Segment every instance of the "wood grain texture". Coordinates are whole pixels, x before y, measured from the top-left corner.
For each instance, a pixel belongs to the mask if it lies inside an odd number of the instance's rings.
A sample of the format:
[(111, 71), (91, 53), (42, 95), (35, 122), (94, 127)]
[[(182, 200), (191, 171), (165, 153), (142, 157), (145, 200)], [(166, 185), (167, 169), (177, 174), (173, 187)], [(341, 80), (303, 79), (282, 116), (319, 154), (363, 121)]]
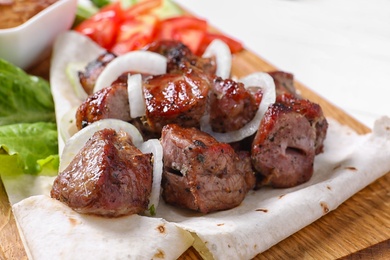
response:
[(21, 259), (19, 260), (27, 259), (27, 256), (20, 238), (14, 216), (13, 216), (10, 204), (7, 196), (2, 182), (0, 180), (0, 259)]
[[(350, 198), (336, 209), (328, 214), (259, 255), (254, 259), (337, 259), (341, 258), (348, 259), (384, 259), (389, 251), (390, 227), (390, 174), (387, 174)], [(1, 234), (0, 259), (25, 259), (26, 255), (19, 237), (3, 186), (0, 184), (0, 203), (1, 211), (0, 220)], [(321, 105), (327, 117), (331, 117), (352, 128), (360, 134), (367, 133), (371, 130), (332, 104), (298, 82), (295, 83), (297, 87), (303, 96)], [(240, 77), (256, 71), (268, 71), (277, 70), (274, 66), (249, 51), (244, 51), (234, 56), (232, 70), (233, 76)], [(48, 78), (48, 70), (49, 64), (46, 60), (46, 63), (29, 72)], [(191, 247), (179, 259), (184, 260), (200, 259), (199, 254)], [(377, 247), (374, 245), (383, 245)]]

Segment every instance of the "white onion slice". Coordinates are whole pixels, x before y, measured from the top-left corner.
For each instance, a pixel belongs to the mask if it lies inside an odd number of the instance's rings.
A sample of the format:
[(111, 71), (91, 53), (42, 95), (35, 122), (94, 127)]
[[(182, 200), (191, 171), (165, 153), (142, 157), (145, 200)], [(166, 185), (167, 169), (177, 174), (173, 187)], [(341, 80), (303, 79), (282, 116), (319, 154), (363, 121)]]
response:
[(146, 73), (154, 75), (162, 74), (166, 73), (167, 63), (167, 58), (157, 53), (146, 51), (138, 50), (140, 51), (133, 51), (120, 56), (119, 56), (109, 63), (108, 64), (97, 78), (93, 92), (96, 92), (103, 88), (110, 86), (119, 76), (128, 71), (132, 71), (140, 73)]
[(218, 39), (215, 39), (209, 44), (204, 53), (201, 57), (208, 58), (212, 57), (214, 56), (216, 60), (216, 75), (224, 79), (229, 78), (231, 70), (232, 60), (232, 56), (230, 50), (230, 49), (227, 44), (223, 41)]
[(129, 123), (118, 119), (103, 119), (93, 123), (82, 129), (75, 134), (70, 138), (67, 141), (61, 155), (59, 168), (59, 172), (63, 171), (69, 164), (86, 143), (93, 135), (97, 131), (109, 128), (113, 129), (117, 131), (123, 130), (131, 136), (134, 146), (139, 147), (143, 142), (143, 138), (142, 136), (136, 127)]
[(135, 118), (143, 116), (146, 114), (146, 107), (144, 98), (143, 94), (142, 83), (142, 78), (141, 74), (136, 74), (132, 75), (128, 75), (127, 87), (129, 103), (130, 111), (130, 116), (131, 118)]
[(78, 108), (77, 106), (72, 108), (64, 114), (59, 123), (59, 128), (60, 134), (64, 142), (65, 142), (78, 131), (76, 124), (76, 119), (75, 115)]
[(86, 63), (82, 62), (72, 62), (67, 64), (66, 69), (66, 74), (70, 82), (77, 97), (82, 101), (84, 101), (88, 96), (88, 95), (85, 91), (80, 82), (78, 72), (84, 70), (86, 65)]
[[(153, 153), (153, 177), (152, 190), (150, 195), (148, 209), (152, 208), (157, 209), (159, 202), (161, 190), (161, 184), (163, 168), (163, 151), (161, 143), (158, 139), (151, 139), (143, 143), (138, 147), (142, 153)], [(149, 212), (150, 215), (153, 212)]]
[(256, 132), (263, 117), (270, 104), (274, 103), (276, 98), (275, 88), (275, 84), (273, 78), (269, 74), (262, 72), (256, 72), (245, 77), (239, 80), (241, 82), (247, 87), (261, 87), (263, 94), (262, 99), (260, 104), (258, 110), (253, 119), (240, 129), (234, 131), (223, 133), (214, 132), (209, 122), (209, 115), (206, 115), (201, 118), (201, 130), (211, 135), (220, 142), (230, 143), (242, 140), (245, 138), (250, 136)]

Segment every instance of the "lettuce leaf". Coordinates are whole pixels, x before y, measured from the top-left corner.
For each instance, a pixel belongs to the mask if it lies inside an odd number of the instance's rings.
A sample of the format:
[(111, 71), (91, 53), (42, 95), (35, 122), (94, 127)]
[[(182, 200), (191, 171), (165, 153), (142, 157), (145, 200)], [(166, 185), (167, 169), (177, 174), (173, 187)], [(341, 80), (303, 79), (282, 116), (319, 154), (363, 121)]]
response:
[(57, 132), (55, 123), (47, 122), (39, 122), (37, 123), (24, 123), (0, 126), (0, 171), (2, 175), (16, 175), (24, 173), (31, 174), (52, 175), (56, 175), (58, 170), (59, 161), (58, 156), (58, 143)]
[(17, 123), (50, 122), (55, 122), (54, 104), (50, 89), (49, 83), (44, 79), (34, 76), (29, 75), (19, 68), (5, 61), (0, 59), (0, 126)]
[(19, 68), (5, 61), (0, 59), (0, 176), (17, 176), (22, 174), (45, 175), (56, 175), (58, 170), (59, 161), (58, 156), (58, 139), (55, 121), (55, 115), (54, 104), (49, 84), (46, 80), (28, 74)]

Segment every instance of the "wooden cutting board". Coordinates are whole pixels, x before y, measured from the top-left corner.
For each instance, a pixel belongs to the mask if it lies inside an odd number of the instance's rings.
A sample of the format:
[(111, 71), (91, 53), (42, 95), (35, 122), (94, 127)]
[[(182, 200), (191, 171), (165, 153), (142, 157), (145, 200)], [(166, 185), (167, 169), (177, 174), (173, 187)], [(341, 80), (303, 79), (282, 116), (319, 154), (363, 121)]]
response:
[[(389, 173), (353, 196), (335, 210), (274, 246), (265, 252), (259, 255), (254, 259), (337, 259), (343, 257), (347, 259), (390, 259), (390, 175)], [(15, 221), (2, 183), (0, 183), (0, 259), (27, 259), (26, 253), (18, 233)], [(297, 89), (301, 92), (303, 96), (321, 105), (327, 117), (331, 117), (352, 128), (361, 135), (367, 133), (371, 130), (360, 123), (298, 82), (296, 82)], [(245, 50), (234, 56), (232, 72), (235, 76), (240, 77), (256, 71), (269, 71), (276, 70), (276, 68), (250, 51)], [(49, 59), (47, 59), (29, 72), (33, 74), (48, 78)], [(199, 259), (200, 257), (194, 249), (190, 248), (179, 259)]]

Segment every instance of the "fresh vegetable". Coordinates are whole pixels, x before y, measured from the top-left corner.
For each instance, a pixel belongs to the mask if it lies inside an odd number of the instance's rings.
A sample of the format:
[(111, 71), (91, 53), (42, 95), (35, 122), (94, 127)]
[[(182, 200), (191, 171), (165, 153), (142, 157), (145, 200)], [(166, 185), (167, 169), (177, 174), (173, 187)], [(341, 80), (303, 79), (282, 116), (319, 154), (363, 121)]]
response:
[(24, 71), (5, 61), (0, 59), (0, 171), (1, 175), (17, 175), (25, 173), (30, 174), (38, 174), (53, 175), (57, 173), (58, 163), (58, 156), (57, 133), (55, 121), (54, 106), (48, 82), (40, 78), (26, 74)]
[(212, 32), (206, 20), (197, 18), (184, 14), (176, 4), (169, 0), (142, 0), (135, 3), (128, 3), (129, 7), (121, 2), (111, 3), (105, 6), (98, 12), (74, 28), (77, 31), (89, 37), (104, 48), (120, 55), (133, 50), (137, 50), (156, 40), (167, 39), (179, 40), (188, 46), (196, 55), (201, 55), (212, 41), (216, 39), (220, 39), (228, 45), (231, 52), (236, 53), (244, 48), (241, 43), (225, 35)]
[(0, 126), (0, 173), (8, 175), (17, 175), (25, 173), (30, 174), (56, 175), (58, 166), (58, 152), (56, 123), (47, 122), (40, 122), (36, 123), (22, 123), (3, 126)]
[(5, 61), (0, 59), (0, 125), (6, 125), (16, 123), (27, 123), (44, 121), (47, 122), (55, 122), (54, 103), (51, 94), (48, 82), (38, 77), (28, 75), (24, 71)]

